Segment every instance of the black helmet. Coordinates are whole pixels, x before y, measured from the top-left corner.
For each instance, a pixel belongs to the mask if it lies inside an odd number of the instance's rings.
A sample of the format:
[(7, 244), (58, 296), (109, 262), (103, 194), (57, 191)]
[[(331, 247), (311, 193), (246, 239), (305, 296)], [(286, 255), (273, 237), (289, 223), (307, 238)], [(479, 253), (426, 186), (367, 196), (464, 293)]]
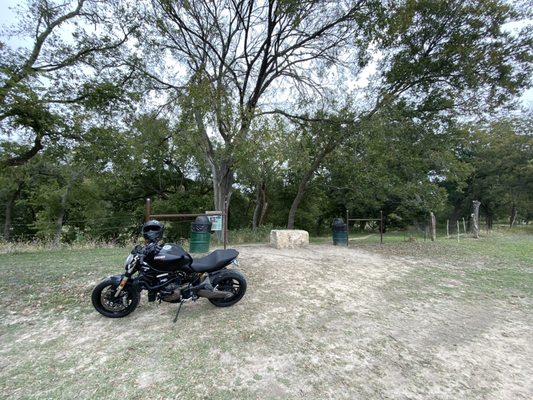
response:
[(164, 228), (163, 224), (156, 220), (150, 220), (144, 224), (142, 230), (143, 236), (146, 241), (150, 243), (156, 243), (163, 238), (163, 234)]

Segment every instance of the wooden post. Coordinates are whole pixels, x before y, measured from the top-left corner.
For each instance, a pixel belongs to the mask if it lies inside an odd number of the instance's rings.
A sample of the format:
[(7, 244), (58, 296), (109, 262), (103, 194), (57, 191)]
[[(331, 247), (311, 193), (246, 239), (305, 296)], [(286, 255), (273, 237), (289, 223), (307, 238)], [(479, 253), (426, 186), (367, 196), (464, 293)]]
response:
[(223, 225), (224, 223), (223, 232), (224, 237), (223, 241), (224, 245), (224, 249), (228, 248), (227, 247), (227, 236), (228, 230), (227, 226), (228, 220), (228, 204), (227, 197), (224, 203), (224, 208)]
[(460, 240), (460, 230), (459, 221), (457, 221), (457, 239), (459, 243)]
[(147, 223), (150, 219), (151, 213), (151, 199), (149, 198), (146, 199), (145, 212), (145, 220)]
[(349, 244), (349, 212), (347, 208), (346, 211), (346, 230), (347, 240), (347, 244)]
[(473, 237), (477, 239), (479, 238), (479, 208), (481, 203), (479, 201), (475, 200), (473, 202), (473, 212), (472, 216), (473, 220)]
[(466, 224), (464, 216), (462, 219), (463, 223), (464, 233), (466, 236), (467, 232)]
[(434, 213), (432, 212), (430, 213), (431, 223), (431, 241), (435, 241), (436, 239), (436, 218)]
[(380, 210), (380, 244), (383, 244), (383, 212), (384, 211)]
[(447, 219), (447, 228), (446, 226), (447, 234), (447, 239), (450, 239), (449, 229), (449, 225), (450, 221), (451, 220)]

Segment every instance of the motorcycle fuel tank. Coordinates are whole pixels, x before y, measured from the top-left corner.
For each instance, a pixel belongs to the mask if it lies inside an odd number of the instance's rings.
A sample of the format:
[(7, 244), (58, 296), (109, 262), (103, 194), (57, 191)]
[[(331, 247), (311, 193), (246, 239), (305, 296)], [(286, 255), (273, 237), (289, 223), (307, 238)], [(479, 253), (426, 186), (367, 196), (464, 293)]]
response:
[(149, 260), (149, 263), (154, 269), (162, 271), (177, 271), (179, 270), (188, 272), (192, 271), (190, 267), (192, 260), (191, 256), (179, 245), (171, 243), (166, 243), (157, 254), (153, 256), (153, 259)]

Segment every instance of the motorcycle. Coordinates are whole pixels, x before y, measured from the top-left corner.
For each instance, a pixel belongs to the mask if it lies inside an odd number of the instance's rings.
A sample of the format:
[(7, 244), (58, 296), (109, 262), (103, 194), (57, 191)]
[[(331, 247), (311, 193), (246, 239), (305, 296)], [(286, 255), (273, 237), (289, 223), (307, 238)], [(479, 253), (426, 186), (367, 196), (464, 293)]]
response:
[(193, 259), (180, 245), (169, 243), (159, 246), (158, 241), (162, 238), (163, 226), (157, 221), (150, 221), (143, 226), (143, 235), (147, 243), (143, 246), (136, 245), (124, 262), (125, 274), (108, 277), (95, 286), (92, 292), (92, 304), (99, 313), (107, 317), (114, 318), (125, 317), (134, 311), (139, 303), (142, 289), (148, 291), (148, 302), (161, 301), (180, 304), (174, 322), (176, 321), (183, 302), (199, 300), (202, 296), (218, 307), (227, 307), (235, 304), (242, 299), (246, 291), (247, 285), (245, 277), (240, 271), (234, 268), (227, 268), (232, 264), (238, 266), (237, 258), (239, 253), (234, 249), (216, 250), (204, 257)]

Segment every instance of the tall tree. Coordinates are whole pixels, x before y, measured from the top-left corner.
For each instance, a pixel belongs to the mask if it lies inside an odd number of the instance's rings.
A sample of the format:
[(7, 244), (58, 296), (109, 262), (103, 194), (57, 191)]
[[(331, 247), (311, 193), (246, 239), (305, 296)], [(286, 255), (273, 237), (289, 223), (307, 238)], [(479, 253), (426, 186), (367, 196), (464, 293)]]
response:
[[(47, 147), (60, 146), (69, 148), (82, 140), (89, 125), (109, 123), (112, 117), (117, 124), (126, 103), (134, 76), (132, 68), (124, 63), (126, 49), (124, 45), (136, 29), (136, 22), (123, 17), (118, 24), (115, 12), (120, 13), (120, 9), (96, 0), (57, 1), (49, 0), (30, 0), (17, 8), (19, 20), (14, 26), (2, 28), (0, 40), (0, 166), (11, 169), (13, 175), (18, 175), (15, 169), (29, 162)], [(5, 236), (10, 230), (13, 207), (22, 190), (15, 186), (6, 199)]]
[[(386, 9), (382, 24), (376, 32), (372, 42), (378, 55), (377, 71), (370, 85), (366, 87), (366, 104), (355, 104), (352, 122), (346, 134), (338, 134), (326, 149), (333, 149), (351, 136), (361, 134), (363, 125), (372, 118), (374, 114), (392, 105), (399, 103), (412, 110), (415, 118), (438, 120), (456, 115), (463, 116), (485, 114), (503, 105), (509, 104), (520, 91), (531, 84), (530, 78), (533, 65), (533, 44), (532, 27), (528, 25), (520, 32), (511, 33), (503, 29), (504, 25), (522, 16), (507, 3), (499, 0), (451, 0), (407, 0), (385, 2)], [(321, 162), (332, 150), (316, 154), (315, 160), (303, 176), (300, 186), (303, 190), (314, 175)], [(293, 209), (288, 219), (288, 227), (292, 228), (294, 224)], [(293, 206), (297, 204), (302, 195), (301, 189), (296, 196)], [(302, 118), (292, 114), (291, 118)]]
[(297, 147), (291, 151), (292, 157), (291, 163), (295, 173), (299, 176), (298, 188), (289, 210), (287, 227), (294, 230), (296, 213), (311, 182), (317, 170), (321, 167), (328, 156), (334, 152), (338, 145), (352, 135), (352, 123), (347, 123), (349, 116), (342, 112), (335, 116), (329, 116), (322, 113), (318, 113), (311, 119), (301, 120), (298, 127), (293, 134), (295, 135), (293, 144)]
[(447, 198), (446, 190), (441, 187), (443, 182), (459, 186), (464, 183), (471, 171), (465, 161), (458, 158), (456, 149), (464, 144), (466, 137), (462, 130), (456, 128), (453, 120), (448, 121), (416, 118), (417, 112), (398, 106), (383, 108), (361, 127), (361, 134), (351, 138), (336, 149), (334, 156), (330, 157), (323, 166), (330, 194), (340, 214), (346, 209), (352, 214), (362, 217), (378, 216), (380, 209), (397, 224), (404, 224), (426, 219), (429, 212), (441, 212), (444, 208)]
[[(156, 89), (168, 90), (170, 103), (177, 95), (186, 96), (187, 102), (181, 104), (183, 113), (188, 113), (196, 125), (195, 142), (201, 147), (212, 174), (215, 208), (222, 211), (225, 199), (230, 198), (235, 177), (236, 161), (236, 147), (244, 142), (255, 118), (261, 113), (272, 111), (277, 107), (273, 99), (283, 87), (324, 94), (322, 73), (326, 65), (360, 71), (367, 62), (372, 30), (380, 13), (380, 2), (367, 0), (332, 2), (322, 1), (270, 0), (259, 2), (244, 0), (187, 1), (155, 0), (151, 22), (158, 31), (151, 44), (162, 57), (155, 59), (156, 65), (146, 71), (154, 79)], [(179, 68), (172, 68), (172, 63), (179, 63)], [(168, 71), (175, 73), (168, 77)]]
[(96, 0), (83, 0), (60, 2), (49, 0), (30, 0), (25, 8), (19, 8), (19, 24), (3, 31), (3, 35), (7, 38), (15, 36), (23, 39), (24, 46), (15, 48), (2, 39), (0, 46), (0, 139), (9, 145), (1, 148), (0, 159), (3, 165), (12, 166), (24, 164), (44, 148), (47, 142), (80, 139), (81, 130), (75, 128), (83, 122), (80, 117), (85, 109), (97, 110), (96, 118), (100, 118), (103, 110), (117, 109), (124, 94), (124, 86), (132, 77), (132, 70), (121, 61), (125, 43), (136, 28), (132, 21), (125, 21), (119, 26), (116, 22), (111, 8)]
[(264, 224), (270, 206), (269, 201), (269, 193), (275, 180), (280, 176), (282, 165), (287, 158), (287, 150), (288, 146), (287, 133), (288, 126), (285, 120), (281, 118), (259, 118), (250, 130), (245, 144), (238, 147), (237, 160), (239, 184), (254, 197), (254, 206), (251, 224), (253, 231)]
[(526, 221), (533, 210), (533, 136), (531, 130), (532, 114), (513, 118), (502, 119), (484, 126), (472, 126), (467, 128), (471, 133), (471, 143), (468, 159), (474, 170), (470, 177), (468, 189), (463, 196), (464, 208), (474, 200), (481, 200), (481, 211), (485, 216), (489, 229), (496, 218), (506, 218), (512, 227), (518, 217)]

